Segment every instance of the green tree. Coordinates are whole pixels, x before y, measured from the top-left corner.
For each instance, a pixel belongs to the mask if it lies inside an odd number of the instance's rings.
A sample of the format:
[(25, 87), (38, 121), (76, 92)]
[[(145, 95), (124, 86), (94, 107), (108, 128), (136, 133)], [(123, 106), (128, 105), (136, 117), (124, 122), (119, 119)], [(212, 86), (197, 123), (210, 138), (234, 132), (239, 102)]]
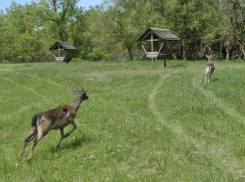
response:
[(75, 12), (74, 19), (69, 20), (69, 27), (66, 29), (68, 30), (67, 33), (69, 38), (68, 41), (70, 42), (77, 48), (76, 53), (76, 57), (86, 57), (86, 56), (88, 53), (87, 47), (89, 43), (88, 37), (86, 35), (85, 37), (86, 30), (87, 32), (88, 26), (84, 15), (84, 11), (82, 7), (77, 7), (75, 8)]
[(197, 56), (201, 43), (200, 38), (205, 35), (207, 28), (212, 21), (210, 16), (213, 13), (212, 8), (210, 5), (211, 0), (174, 0), (170, 1), (156, 0), (156, 7), (162, 18), (162, 25), (168, 29), (178, 36), (181, 40), (181, 57), (184, 59), (192, 59)]
[[(84, 41), (86, 46), (84, 47), (84, 51), (89, 53), (93, 53), (93, 49), (99, 48), (103, 48), (103, 51), (107, 53), (108, 52), (112, 53), (114, 49), (111, 49), (110, 41), (105, 37), (109, 34), (106, 31), (106, 25), (108, 24), (108, 20), (107, 13), (103, 5), (99, 5), (101, 6), (90, 7), (84, 14), (86, 22), (86, 32), (85, 30), (84, 35), (86, 38), (82, 41)], [(88, 56), (85, 57), (90, 59)]]
[(227, 60), (234, 54), (233, 58), (238, 58), (240, 59), (245, 56), (244, 46), (245, 42), (244, 20), (243, 20), (245, 9), (245, 0), (222, 0), (217, 2), (212, 6), (216, 8), (216, 17), (213, 17), (212, 25), (212, 29), (203, 37), (203, 41), (205, 45), (211, 46), (215, 51), (219, 57), (223, 57), (223, 52)]
[(142, 32), (142, 28), (144, 31), (147, 27), (147, 22), (148, 16), (150, 12), (150, 5), (147, 1), (125, 0), (116, 0), (107, 2), (108, 5), (107, 10), (107, 14), (106, 14), (108, 22), (106, 26), (107, 38), (111, 45), (117, 44), (128, 51), (128, 53), (130, 60), (133, 60), (132, 50), (137, 47), (138, 42), (137, 44), (136, 40)]
[(42, 11), (39, 12), (42, 14), (38, 15), (41, 17), (42, 21), (51, 21), (55, 23), (57, 30), (58, 33), (61, 41), (64, 41), (68, 39), (68, 38), (64, 36), (68, 34), (66, 34), (66, 29), (70, 21), (75, 18), (75, 14), (76, 12), (75, 10), (78, 0), (40, 0), (39, 7)]
[(18, 40), (18, 36), (26, 31), (26, 28), (24, 23), (23, 14), (24, 10), (24, 6), (18, 5), (17, 4), (17, 3), (13, 1), (10, 6), (11, 7), (7, 8), (5, 13), (2, 12), (1, 17), (2, 15), (2, 21), (1, 23), (2, 29), (4, 32), (4, 36), (3, 34), (4, 39), (2, 39), (1, 45), (2, 47), (1, 54), (4, 60), (9, 60), (10, 62), (14, 62), (17, 55), (16, 56), (16, 51), (14, 48), (15, 41)]

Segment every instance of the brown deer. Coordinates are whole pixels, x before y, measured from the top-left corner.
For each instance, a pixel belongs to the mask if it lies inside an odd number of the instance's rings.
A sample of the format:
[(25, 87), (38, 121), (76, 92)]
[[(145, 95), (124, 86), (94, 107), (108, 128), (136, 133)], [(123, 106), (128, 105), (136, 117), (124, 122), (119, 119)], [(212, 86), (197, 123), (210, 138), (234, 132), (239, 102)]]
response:
[(208, 82), (212, 81), (211, 80), (211, 76), (215, 69), (215, 68), (212, 62), (212, 57), (214, 56), (210, 55), (206, 55), (206, 57), (207, 57), (209, 62), (206, 66), (205, 71), (205, 85), (206, 83), (206, 78), (209, 73), (209, 78)]
[[(57, 149), (58, 149), (60, 145), (62, 140), (70, 135), (77, 127), (74, 121), (74, 119), (76, 116), (76, 112), (77, 112), (82, 101), (87, 100), (89, 97), (86, 95), (88, 91), (83, 89), (81, 90), (72, 88), (73, 92), (76, 94), (76, 98), (72, 104), (68, 105), (62, 105), (54, 109), (34, 115), (31, 122), (31, 130), (30, 134), (25, 140), (19, 159), (21, 159), (25, 150), (25, 148), (30, 141), (34, 139), (28, 159), (28, 161), (30, 161), (32, 157), (34, 149), (37, 143), (51, 130), (56, 129), (60, 129), (61, 134), (61, 138), (59, 143), (56, 148)], [(70, 124), (74, 125), (73, 126), (73, 129), (68, 133), (64, 135), (64, 131), (63, 128)]]

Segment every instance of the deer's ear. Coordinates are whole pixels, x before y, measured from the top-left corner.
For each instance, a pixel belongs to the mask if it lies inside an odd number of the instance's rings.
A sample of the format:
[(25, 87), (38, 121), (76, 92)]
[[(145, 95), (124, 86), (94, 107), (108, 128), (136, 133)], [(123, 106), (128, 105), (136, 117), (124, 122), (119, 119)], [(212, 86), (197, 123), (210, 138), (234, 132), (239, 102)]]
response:
[(77, 94), (77, 90), (74, 88), (72, 88), (72, 91), (76, 94)]
[(206, 55), (204, 55), (208, 58), (210, 56)]

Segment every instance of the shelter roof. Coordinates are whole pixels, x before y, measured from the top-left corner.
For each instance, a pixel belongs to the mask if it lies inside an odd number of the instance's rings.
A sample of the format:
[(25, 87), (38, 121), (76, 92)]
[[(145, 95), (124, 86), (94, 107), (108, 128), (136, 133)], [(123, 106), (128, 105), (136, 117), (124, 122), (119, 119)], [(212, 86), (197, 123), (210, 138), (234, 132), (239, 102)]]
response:
[(167, 29), (161, 29), (153, 28), (149, 27), (137, 40), (138, 41), (150, 40), (151, 38), (151, 31), (153, 34), (153, 38), (155, 39), (157, 38), (161, 40), (176, 41), (180, 40), (177, 36), (172, 33)]
[(63, 48), (67, 50), (74, 50), (77, 48), (75, 47), (71, 44), (67, 42), (56, 42), (54, 45), (49, 48), (49, 50), (54, 50), (58, 49), (58, 45), (59, 45)]

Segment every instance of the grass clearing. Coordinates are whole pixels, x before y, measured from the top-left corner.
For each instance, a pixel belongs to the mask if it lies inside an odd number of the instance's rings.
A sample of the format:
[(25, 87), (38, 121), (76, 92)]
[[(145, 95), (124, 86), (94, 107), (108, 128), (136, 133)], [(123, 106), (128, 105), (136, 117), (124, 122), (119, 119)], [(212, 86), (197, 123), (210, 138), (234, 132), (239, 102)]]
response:
[[(216, 69), (212, 77), (212, 82), (204, 85), (205, 67), (208, 61), (179, 61), (171, 60), (165, 69), (163, 61), (157, 61), (153, 69), (149, 61), (117, 62), (88, 62), (64, 64), (52, 63), (0, 65), (0, 128), (2, 132), (1, 136), (0, 161), (0, 181), (142, 181), (245, 181), (245, 132), (245, 81), (244, 74), (245, 64), (240, 62), (214, 61)], [(17, 160), (24, 140), (29, 134), (31, 118), (37, 113), (51, 109), (63, 104), (71, 104), (76, 97), (70, 89), (74, 87), (89, 89), (88, 95), (89, 99), (82, 103), (75, 119), (78, 128), (72, 135), (63, 140), (59, 150), (54, 150), (60, 139), (60, 130), (53, 130), (39, 142), (35, 149), (31, 163), (27, 162), (31, 144), (29, 143), (21, 161)], [(73, 128), (68, 126), (65, 133)]]

